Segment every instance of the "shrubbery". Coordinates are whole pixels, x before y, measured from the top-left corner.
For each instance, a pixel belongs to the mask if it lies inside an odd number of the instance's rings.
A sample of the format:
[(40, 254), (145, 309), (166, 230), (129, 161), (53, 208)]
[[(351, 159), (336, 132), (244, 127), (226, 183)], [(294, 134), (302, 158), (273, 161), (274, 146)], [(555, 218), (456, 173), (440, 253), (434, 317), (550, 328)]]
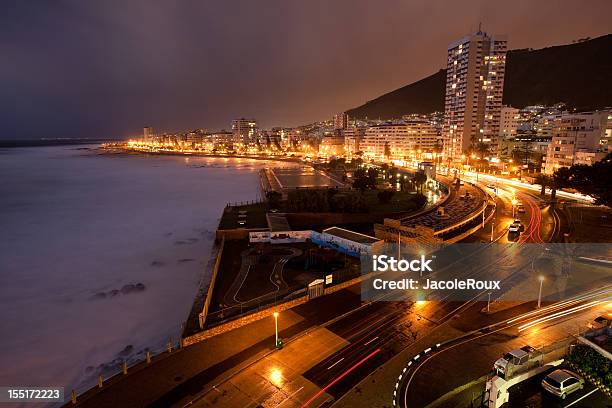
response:
[(576, 345), (573, 349), (568, 358), (568, 361), (583, 371), (587, 375), (589, 375), (598, 379), (607, 387), (612, 387), (612, 363), (606, 358), (590, 347), (583, 345)]

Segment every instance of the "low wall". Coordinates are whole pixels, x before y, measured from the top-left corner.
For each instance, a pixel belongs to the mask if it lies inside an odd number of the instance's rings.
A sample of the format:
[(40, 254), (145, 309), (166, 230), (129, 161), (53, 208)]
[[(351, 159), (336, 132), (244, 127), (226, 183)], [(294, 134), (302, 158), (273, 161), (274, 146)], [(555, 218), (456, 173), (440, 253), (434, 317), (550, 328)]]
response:
[[(183, 338), (182, 345), (186, 346), (197, 343), (212, 337), (223, 333), (249, 324), (273, 315), (276, 312), (281, 312), (305, 303), (310, 299), (306, 295), (295, 299), (291, 300), (242, 317), (190, 336)], [(360, 276), (344, 282), (325, 288), (324, 296), (338, 291), (361, 282), (364, 276)]]
[(216, 232), (216, 239), (221, 240), (221, 239), (230, 240), (249, 240), (249, 232), (267, 231), (267, 228), (257, 228), (253, 229), (239, 228), (234, 229), (218, 229)]
[(216, 279), (219, 269), (220, 262), (222, 258), (225, 243), (225, 239), (226, 238), (222, 237), (216, 256), (215, 262), (213, 267), (212, 274), (208, 288), (202, 311), (199, 315), (199, 323), (200, 329), (204, 329), (205, 321), (207, 316), (215, 285)]

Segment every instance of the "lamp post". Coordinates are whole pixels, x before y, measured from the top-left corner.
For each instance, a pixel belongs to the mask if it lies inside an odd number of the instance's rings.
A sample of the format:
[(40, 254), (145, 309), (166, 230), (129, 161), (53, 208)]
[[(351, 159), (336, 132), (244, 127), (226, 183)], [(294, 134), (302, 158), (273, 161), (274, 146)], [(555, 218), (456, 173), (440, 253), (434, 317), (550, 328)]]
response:
[(278, 312), (274, 312), (273, 314), (275, 321), (275, 347), (277, 347), (277, 349), (279, 345), (278, 326), (278, 317), (279, 313)]
[(537, 308), (539, 309), (541, 306), (541, 300), (543, 283), (545, 279), (544, 276), (539, 276), (539, 282), (540, 282), (538, 299)]

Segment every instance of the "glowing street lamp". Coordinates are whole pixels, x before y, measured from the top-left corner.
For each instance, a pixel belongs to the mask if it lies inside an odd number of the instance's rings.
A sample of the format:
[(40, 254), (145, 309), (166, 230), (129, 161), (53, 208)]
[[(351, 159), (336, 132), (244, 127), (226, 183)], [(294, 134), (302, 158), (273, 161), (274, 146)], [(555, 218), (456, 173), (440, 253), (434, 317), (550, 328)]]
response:
[(515, 207), (518, 202), (518, 201), (514, 196), (511, 201), (512, 204), (513, 218), (515, 217)]
[(538, 310), (541, 306), (541, 300), (543, 283), (545, 279), (542, 275), (538, 277), (540, 283), (539, 290), (538, 301), (537, 306)]
[(278, 318), (279, 314), (278, 312), (274, 312), (273, 314), (275, 321), (275, 347), (278, 349), (282, 348), (282, 342), (279, 338), (278, 331)]

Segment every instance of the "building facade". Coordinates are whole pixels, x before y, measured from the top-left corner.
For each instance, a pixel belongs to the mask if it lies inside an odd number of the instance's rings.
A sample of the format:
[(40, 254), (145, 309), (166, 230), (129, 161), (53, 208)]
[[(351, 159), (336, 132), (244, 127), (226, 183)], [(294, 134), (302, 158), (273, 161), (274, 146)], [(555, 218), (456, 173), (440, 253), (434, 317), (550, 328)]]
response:
[(343, 129), (347, 128), (348, 124), (348, 115), (345, 113), (340, 113), (342, 114), (338, 114), (334, 115), (333, 120), (333, 125), (334, 129)]
[(591, 164), (595, 161), (602, 159), (609, 148), (607, 142), (606, 133), (610, 112), (605, 111), (562, 115), (555, 121), (551, 143), (548, 147), (543, 173), (552, 174), (560, 167), (569, 167), (575, 164)]
[(507, 140), (516, 136), (518, 128), (519, 109), (508, 106), (502, 106), (500, 113), (500, 133), (499, 135), (500, 141)]
[(154, 135), (153, 128), (148, 126), (147, 126), (143, 128), (143, 138), (144, 142), (151, 142), (154, 137)]
[(434, 127), (427, 120), (415, 120), (410, 122), (382, 124), (370, 127), (366, 130), (362, 141), (360, 145), (360, 150), (363, 151), (365, 157), (377, 160), (401, 160), (414, 159), (424, 151), (432, 151), (436, 148), (438, 141), (438, 136)]
[(461, 156), (480, 143), (485, 143), (492, 153), (497, 152), (499, 141), (502, 98), (504, 82), (507, 41), (506, 36), (490, 36), (480, 30), (448, 45), (447, 58), (447, 74), (445, 100), (445, 112), (443, 129), (446, 159), (452, 162), (460, 161)]
[(232, 121), (232, 132), (234, 136), (234, 143), (241, 143), (246, 146), (255, 144), (258, 142), (259, 132), (259, 128), (256, 119), (250, 119), (240, 118)]

